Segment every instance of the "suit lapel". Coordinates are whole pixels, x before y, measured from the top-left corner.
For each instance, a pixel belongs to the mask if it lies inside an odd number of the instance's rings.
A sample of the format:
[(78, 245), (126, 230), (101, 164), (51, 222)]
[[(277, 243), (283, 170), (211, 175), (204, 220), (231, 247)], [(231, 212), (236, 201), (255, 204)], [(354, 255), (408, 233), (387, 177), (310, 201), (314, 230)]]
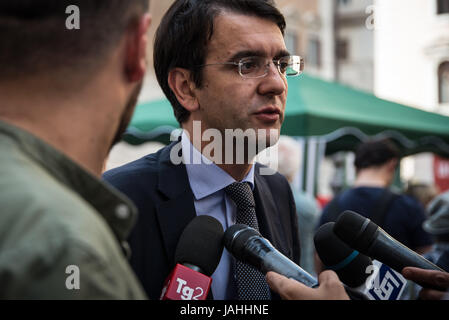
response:
[(196, 213), (193, 201), (194, 197), (189, 184), (186, 168), (184, 164), (174, 165), (170, 159), (170, 153), (173, 147), (177, 149), (176, 142), (162, 151), (160, 159), (159, 168), (158, 190), (163, 194), (162, 200), (156, 208), (157, 215), (165, 249), (169, 261), (170, 267), (174, 266), (175, 251), (177, 246), (178, 240), (184, 229), (190, 221), (196, 217)]
[[(180, 147), (180, 140), (178, 145), (174, 143), (163, 150), (160, 158), (159, 169), (158, 190), (166, 197), (166, 201), (161, 201), (156, 210), (163, 240), (169, 263), (170, 268), (174, 267), (175, 261), (175, 253), (179, 238), (187, 225), (197, 216), (194, 204), (194, 196), (189, 182), (186, 168), (184, 164), (174, 165), (170, 159), (170, 153), (173, 148)], [(213, 294), (211, 289), (206, 299), (213, 300)]]
[(254, 194), (256, 206), (256, 214), (258, 219), (259, 227), (261, 234), (271, 242), (273, 246), (285, 255), (290, 257), (290, 253), (288, 249), (288, 245), (285, 240), (285, 236), (283, 234), (284, 229), (281, 223), (279, 213), (272, 193), (265, 178), (258, 173), (259, 169), (257, 166), (255, 169), (255, 185)]

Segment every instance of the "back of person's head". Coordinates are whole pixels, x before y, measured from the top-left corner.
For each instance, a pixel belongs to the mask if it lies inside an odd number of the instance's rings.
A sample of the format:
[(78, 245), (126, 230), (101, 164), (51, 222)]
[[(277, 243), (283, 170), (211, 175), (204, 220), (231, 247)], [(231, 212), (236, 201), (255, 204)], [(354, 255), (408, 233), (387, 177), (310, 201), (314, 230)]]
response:
[(446, 192), (436, 197), (429, 205), (427, 209), (427, 212), (429, 216), (424, 222), (423, 225), (424, 230), (433, 235), (439, 241), (449, 242), (449, 191)]
[[(111, 49), (117, 46), (126, 29), (148, 10), (149, 0), (11, 0), (9, 1), (0, 1), (0, 82), (20, 79), (24, 77), (57, 74), (60, 81), (67, 81), (78, 76), (87, 77), (100, 68), (108, 56)], [(71, 14), (78, 14), (73, 8), (79, 9), (79, 28), (68, 28), (67, 23), (70, 19)], [(62, 80), (61, 75), (65, 76)]]
[(393, 159), (398, 159), (400, 155), (398, 148), (389, 140), (377, 140), (375, 141), (370, 141), (360, 144), (356, 150), (354, 164), (357, 170), (358, 171), (362, 169), (381, 166), (387, 163)]
[(208, 44), (214, 33), (214, 19), (223, 12), (228, 12), (264, 18), (276, 23), (283, 34), (286, 24), (283, 16), (275, 6), (273, 0), (176, 0), (164, 16), (156, 33), (154, 48), (154, 67), (159, 84), (173, 107), (175, 116), (180, 124), (184, 123), (188, 118), (190, 114), (178, 101), (168, 84), (168, 73), (175, 68), (183, 68), (190, 71), (192, 80), (198, 88), (202, 88), (202, 66), (206, 60)]

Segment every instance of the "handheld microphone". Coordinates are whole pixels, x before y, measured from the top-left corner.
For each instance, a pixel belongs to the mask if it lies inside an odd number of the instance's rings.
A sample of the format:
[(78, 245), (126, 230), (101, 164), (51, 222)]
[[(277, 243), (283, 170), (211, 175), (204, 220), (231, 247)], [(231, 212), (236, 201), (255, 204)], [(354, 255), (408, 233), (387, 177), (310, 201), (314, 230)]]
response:
[(369, 256), (382, 262), (401, 274), (403, 268), (408, 266), (425, 269), (443, 271), (443, 270), (423, 257), (402, 244), (396, 240), (369, 219), (362, 216), (352, 211), (347, 210), (340, 215), (335, 224), (333, 230), (338, 237), (351, 247)]
[(318, 285), (317, 279), (312, 276), (273, 247), (269, 241), (261, 236), (259, 232), (249, 226), (242, 224), (235, 224), (227, 229), (223, 238), (226, 249), (235, 257), (240, 260), (253, 266), (260, 271), (265, 274), (269, 271), (274, 271), (287, 277), (292, 278), (310, 287), (314, 287)]
[(399, 300), (405, 288), (407, 281), (403, 276), (377, 260), (373, 261), (367, 256), (351, 248), (339, 238), (335, 234), (333, 230), (335, 222), (330, 222), (321, 226), (317, 231), (314, 237), (315, 248), (321, 260), (327, 268), (336, 272), (342, 282), (355, 290), (364, 294), (372, 300)]
[(335, 271), (339, 277), (341, 281), (350, 287), (355, 288), (364, 285), (369, 275), (366, 271), (372, 264), (371, 258), (351, 248), (338, 238), (333, 231), (335, 222), (329, 222), (320, 227), (315, 234), (314, 239), (315, 248), (318, 255), (326, 268)]
[(175, 254), (176, 265), (174, 269), (167, 278), (160, 299), (163, 300), (205, 300), (209, 292), (212, 281), (210, 277), (217, 267), (220, 261), (223, 249), (222, 241), (224, 232), (221, 223), (213, 217), (205, 215), (201, 215), (193, 219), (184, 230), (179, 239)]
[[(277, 250), (268, 240), (262, 237), (258, 231), (244, 224), (237, 224), (230, 227), (225, 231), (223, 240), (226, 248), (233, 256), (240, 260), (253, 266), (257, 269), (265, 274), (269, 271), (273, 271), (280, 274), (293, 279), (309, 287), (314, 288), (318, 286), (318, 280)], [(346, 286), (345, 290), (352, 299), (364, 300), (368, 299), (364, 295), (357, 292)]]

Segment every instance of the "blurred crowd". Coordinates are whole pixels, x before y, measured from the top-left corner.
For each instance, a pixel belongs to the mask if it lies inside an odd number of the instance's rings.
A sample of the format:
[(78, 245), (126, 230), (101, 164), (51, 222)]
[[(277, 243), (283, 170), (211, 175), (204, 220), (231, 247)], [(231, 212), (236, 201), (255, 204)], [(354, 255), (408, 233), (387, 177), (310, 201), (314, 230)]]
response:
[[(354, 165), (356, 169), (357, 176), (353, 186), (345, 189), (338, 194), (334, 195), (333, 199), (321, 208), (319, 203), (313, 196), (295, 188), (292, 182), (300, 167), (299, 145), (292, 137), (281, 136), (279, 143), (279, 152), (278, 169), (281, 174), (285, 175), (290, 182), (294, 193), (301, 239), (301, 266), (310, 273), (319, 274), (325, 269), (314, 249), (313, 237), (316, 229), (327, 222), (336, 221), (339, 215), (346, 210), (351, 210), (359, 213), (369, 218), (406, 246), (421, 254), (431, 262), (436, 263), (445, 252), (449, 253), (449, 190), (442, 193), (434, 186), (422, 183), (412, 182), (407, 183), (402, 193), (397, 192), (390, 188), (400, 159), (399, 152), (391, 141), (385, 140), (364, 142), (360, 144), (355, 153)], [(419, 286), (412, 288), (408, 287), (403, 298), (414, 299), (418, 297)]]

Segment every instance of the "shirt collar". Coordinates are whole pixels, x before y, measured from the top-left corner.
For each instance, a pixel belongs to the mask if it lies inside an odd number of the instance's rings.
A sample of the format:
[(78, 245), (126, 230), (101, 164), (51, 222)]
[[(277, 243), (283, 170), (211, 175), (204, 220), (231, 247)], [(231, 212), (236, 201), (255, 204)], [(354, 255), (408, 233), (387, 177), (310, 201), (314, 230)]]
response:
[(113, 231), (122, 246), (126, 246), (125, 241), (129, 234), (137, 217), (137, 210), (133, 203), (125, 196), (104, 182), (92, 175), (62, 153), (43, 141), (28, 132), (10, 124), (0, 121), (0, 135), (6, 136), (13, 140), (18, 147), (27, 155), (63, 184), (75, 192), (99, 212), (101, 216), (105, 219)]
[[(234, 178), (203, 155), (193, 146), (187, 135), (183, 131), (181, 139), (183, 162), (186, 166), (188, 176), (192, 191), (196, 200), (200, 200), (223, 189), (236, 181)], [(254, 189), (254, 165), (252, 165), (250, 170), (243, 180), (240, 182), (248, 182), (251, 188)]]

